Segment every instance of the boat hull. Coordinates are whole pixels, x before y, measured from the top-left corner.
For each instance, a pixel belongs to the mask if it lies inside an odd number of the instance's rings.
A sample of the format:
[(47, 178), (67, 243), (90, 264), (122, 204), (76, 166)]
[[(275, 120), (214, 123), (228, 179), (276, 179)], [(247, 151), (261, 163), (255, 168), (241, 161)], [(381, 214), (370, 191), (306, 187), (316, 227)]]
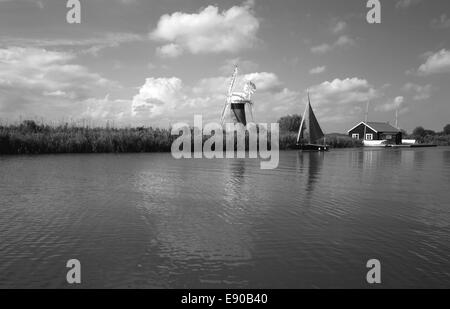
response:
[(387, 141), (385, 140), (363, 140), (363, 145), (366, 147), (387, 147)]
[(306, 144), (300, 145), (301, 144), (297, 145), (297, 149), (303, 151), (309, 151), (324, 152), (329, 151), (329, 146), (324, 145), (310, 144)]
[(411, 145), (405, 144), (406, 145), (401, 144), (403, 145), (387, 145), (387, 147), (394, 148), (422, 148), (437, 147), (437, 145), (433, 144), (409, 144)]

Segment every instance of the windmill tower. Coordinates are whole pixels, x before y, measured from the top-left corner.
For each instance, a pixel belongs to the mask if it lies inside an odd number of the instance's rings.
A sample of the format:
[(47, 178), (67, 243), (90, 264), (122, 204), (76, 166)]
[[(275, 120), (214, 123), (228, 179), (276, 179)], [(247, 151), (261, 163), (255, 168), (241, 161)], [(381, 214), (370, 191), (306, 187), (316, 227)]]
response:
[(223, 125), (228, 123), (235, 124), (239, 123), (245, 126), (247, 125), (247, 110), (252, 122), (254, 122), (253, 115), (253, 103), (251, 99), (252, 96), (256, 90), (256, 87), (254, 83), (250, 81), (247, 82), (244, 87), (243, 92), (233, 92), (234, 87), (237, 79), (238, 73), (238, 67), (236, 66), (230, 83), (228, 91), (227, 100), (222, 112), (221, 120), (221, 124)]

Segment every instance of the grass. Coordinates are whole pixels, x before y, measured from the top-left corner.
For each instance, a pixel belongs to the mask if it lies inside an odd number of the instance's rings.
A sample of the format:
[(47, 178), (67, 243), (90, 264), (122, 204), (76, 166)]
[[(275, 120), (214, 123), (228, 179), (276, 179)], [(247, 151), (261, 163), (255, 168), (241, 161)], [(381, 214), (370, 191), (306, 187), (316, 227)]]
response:
[(170, 130), (147, 128), (127, 128), (119, 129), (97, 128), (71, 127), (67, 125), (54, 127), (46, 125), (37, 125), (33, 122), (25, 122), (18, 126), (0, 127), (0, 154), (37, 154), (60, 153), (116, 153), (139, 152), (169, 152), (174, 138), (170, 134)]
[[(326, 136), (325, 140), (323, 139), (319, 140), (316, 144), (327, 144), (331, 148), (354, 148), (363, 146), (362, 141), (353, 139), (350, 137), (344, 135), (332, 134)], [(296, 149), (297, 139), (297, 132), (280, 132), (280, 150), (287, 150)]]
[[(33, 121), (25, 121), (19, 125), (0, 126), (0, 154), (42, 154), (75, 153), (129, 153), (152, 152), (170, 152), (172, 143), (177, 137), (170, 134), (170, 130), (139, 127), (135, 128), (91, 128), (65, 125), (53, 126), (42, 124), (37, 124)], [(362, 146), (361, 142), (342, 135), (331, 135), (326, 138), (326, 143), (333, 148), (345, 148)], [(280, 150), (295, 149), (297, 133), (293, 132), (280, 132)], [(210, 137), (203, 137), (204, 141)]]

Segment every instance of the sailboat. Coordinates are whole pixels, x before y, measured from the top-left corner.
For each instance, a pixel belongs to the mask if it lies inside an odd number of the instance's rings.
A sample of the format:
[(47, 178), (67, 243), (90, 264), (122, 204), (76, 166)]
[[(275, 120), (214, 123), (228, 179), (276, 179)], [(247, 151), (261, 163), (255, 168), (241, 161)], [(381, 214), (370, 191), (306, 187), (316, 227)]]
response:
[[(297, 139), (297, 145), (298, 149), (306, 151), (328, 151), (329, 147), (325, 143), (325, 138), (324, 140), (324, 144), (322, 145), (317, 144), (318, 140), (324, 138), (325, 136), (319, 124), (311, 106), (310, 98), (308, 92), (308, 102), (305, 109), (302, 119)], [(303, 143), (306, 141), (308, 143)]]

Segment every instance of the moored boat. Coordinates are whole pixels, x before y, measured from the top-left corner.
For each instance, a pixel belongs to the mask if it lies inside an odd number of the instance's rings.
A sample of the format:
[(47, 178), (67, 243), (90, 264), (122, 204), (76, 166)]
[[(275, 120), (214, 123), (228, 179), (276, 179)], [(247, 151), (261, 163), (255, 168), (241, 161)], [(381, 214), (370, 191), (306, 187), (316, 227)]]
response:
[[(325, 143), (325, 136), (320, 126), (311, 106), (310, 98), (308, 92), (308, 102), (305, 109), (302, 119), (297, 139), (297, 149), (304, 151), (319, 151), (321, 152), (330, 150), (329, 148)], [(317, 143), (320, 139), (324, 139), (324, 144), (321, 145)]]
[(366, 147), (386, 147), (388, 146), (387, 141), (388, 140), (363, 140), (363, 145)]
[(437, 147), (437, 145), (435, 144), (405, 144), (397, 145), (389, 144), (391, 145), (387, 145), (387, 147), (396, 148), (424, 148)]

